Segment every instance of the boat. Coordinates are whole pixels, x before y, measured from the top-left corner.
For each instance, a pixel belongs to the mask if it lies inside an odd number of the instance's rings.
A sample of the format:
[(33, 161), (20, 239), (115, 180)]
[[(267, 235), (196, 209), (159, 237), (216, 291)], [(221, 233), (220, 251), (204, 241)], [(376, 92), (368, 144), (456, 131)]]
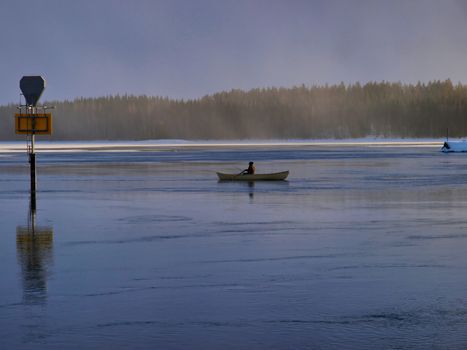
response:
[(467, 152), (467, 141), (445, 141), (442, 148), (441, 147), (441, 151), (445, 153), (458, 152)]
[(284, 171), (282, 172), (273, 173), (259, 174), (229, 174), (217, 172), (217, 175), (221, 181), (278, 181), (285, 180), (290, 172), (288, 171)]

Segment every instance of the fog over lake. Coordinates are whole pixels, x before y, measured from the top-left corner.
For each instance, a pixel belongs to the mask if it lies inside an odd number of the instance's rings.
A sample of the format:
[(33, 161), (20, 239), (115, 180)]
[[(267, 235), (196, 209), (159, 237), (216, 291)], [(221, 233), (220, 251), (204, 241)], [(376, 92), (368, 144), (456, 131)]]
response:
[[(0, 336), (2, 349), (386, 349), (464, 348), (467, 344), (465, 325), (467, 321), (467, 154), (442, 154), (439, 139), (415, 143), (303, 143), (242, 145), (137, 143), (117, 144), (39, 143), (37, 209), (33, 234), (30, 214), (29, 169), (23, 143), (0, 144)], [(235, 173), (245, 169), (251, 159), (260, 173), (290, 170), (287, 182), (218, 182), (215, 171)]]

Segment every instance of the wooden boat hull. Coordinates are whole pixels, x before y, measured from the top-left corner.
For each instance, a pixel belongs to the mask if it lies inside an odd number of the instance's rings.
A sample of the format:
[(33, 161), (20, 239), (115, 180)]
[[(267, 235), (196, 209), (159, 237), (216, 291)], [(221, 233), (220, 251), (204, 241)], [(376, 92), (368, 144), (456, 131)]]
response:
[(285, 180), (290, 172), (288, 171), (283, 171), (283, 172), (264, 174), (228, 174), (216, 172), (220, 180), (223, 181), (278, 181)]

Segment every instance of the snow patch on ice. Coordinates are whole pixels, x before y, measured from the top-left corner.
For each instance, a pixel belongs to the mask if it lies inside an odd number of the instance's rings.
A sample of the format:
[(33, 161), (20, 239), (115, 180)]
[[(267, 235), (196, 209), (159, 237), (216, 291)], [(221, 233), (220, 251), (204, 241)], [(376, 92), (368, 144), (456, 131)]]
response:
[[(125, 151), (125, 152), (142, 150), (154, 148), (159, 148), (212, 147), (268, 147), (325, 146), (363, 146), (386, 147), (442, 147), (443, 141), (439, 139), (395, 139), (373, 138), (362, 138), (360, 139), (300, 139), (278, 140), (231, 140), (227, 141), (211, 140), (180, 140), (174, 139), (154, 140), (132, 141), (36, 141), (36, 148), (37, 152), (77, 152), (88, 151), (111, 152)], [(14, 141), (12, 142), (0, 142), (0, 153), (13, 153), (26, 152), (26, 141)]]

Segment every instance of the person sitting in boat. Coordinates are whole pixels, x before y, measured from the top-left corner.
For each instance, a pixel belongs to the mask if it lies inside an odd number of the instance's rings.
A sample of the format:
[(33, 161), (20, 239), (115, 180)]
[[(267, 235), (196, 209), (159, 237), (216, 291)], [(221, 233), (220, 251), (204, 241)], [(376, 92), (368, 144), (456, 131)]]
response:
[(243, 171), (242, 174), (255, 174), (255, 169), (256, 171), (254, 164), (254, 162), (249, 162), (249, 164), (248, 168)]

